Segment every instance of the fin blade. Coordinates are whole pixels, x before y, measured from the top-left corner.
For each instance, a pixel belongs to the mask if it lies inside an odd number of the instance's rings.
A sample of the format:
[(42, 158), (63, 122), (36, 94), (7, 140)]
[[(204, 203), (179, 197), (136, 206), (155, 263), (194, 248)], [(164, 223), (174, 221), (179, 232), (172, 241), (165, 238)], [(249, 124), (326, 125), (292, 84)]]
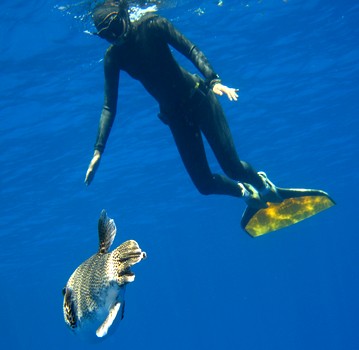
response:
[(269, 208), (259, 209), (247, 207), (243, 215), (241, 223), (243, 229), (253, 237), (255, 237), (293, 225), (335, 205), (335, 203), (326, 192), (318, 190), (304, 189), (291, 189), (277, 188), (278, 192), (284, 200), (280, 203), (267, 203)]
[(109, 251), (110, 247), (112, 244), (116, 235), (117, 230), (116, 227), (114, 220), (108, 217), (106, 211), (103, 209), (101, 212), (100, 217), (98, 223), (99, 245), (99, 252), (102, 253), (106, 253)]
[[(121, 307), (121, 303), (120, 302), (116, 302), (111, 308), (107, 317), (101, 326), (97, 329), (96, 334), (96, 336), (100, 338), (105, 336), (108, 332), (109, 329), (113, 323)], [(123, 317), (123, 311), (122, 313), (122, 317), (121, 320)]]
[(285, 199), (301, 197), (306, 196), (321, 196), (329, 198), (335, 205), (335, 201), (331, 198), (327, 192), (321, 190), (311, 189), (291, 188), (284, 188), (276, 187), (277, 191), (281, 198)]

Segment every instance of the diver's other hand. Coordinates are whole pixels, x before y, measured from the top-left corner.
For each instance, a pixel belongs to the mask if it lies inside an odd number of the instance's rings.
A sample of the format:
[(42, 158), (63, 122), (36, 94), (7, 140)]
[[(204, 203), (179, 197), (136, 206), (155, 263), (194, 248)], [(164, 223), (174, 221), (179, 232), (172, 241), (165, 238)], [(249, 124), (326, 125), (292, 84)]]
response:
[(84, 181), (87, 186), (91, 183), (99, 166), (101, 158), (101, 153), (97, 150), (95, 150), (93, 157), (89, 165), (88, 169), (86, 173), (85, 181)]
[(238, 97), (237, 91), (238, 92), (239, 90), (234, 88), (230, 88), (226, 86), (219, 83), (217, 83), (212, 88), (214, 93), (221, 96), (225, 93), (231, 102), (232, 100), (237, 101)]

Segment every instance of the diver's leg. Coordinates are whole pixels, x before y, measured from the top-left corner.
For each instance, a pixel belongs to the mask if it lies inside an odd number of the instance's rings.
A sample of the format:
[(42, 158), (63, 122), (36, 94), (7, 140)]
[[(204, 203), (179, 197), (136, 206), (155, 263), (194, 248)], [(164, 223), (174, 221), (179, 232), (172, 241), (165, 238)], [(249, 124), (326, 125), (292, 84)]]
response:
[(231, 178), (239, 181), (249, 183), (258, 189), (261, 189), (264, 185), (261, 178), (249, 163), (240, 160), (236, 151), (233, 139), (228, 123), (221, 106), (214, 94), (209, 92), (206, 100), (201, 105), (195, 117), (201, 130), (205, 136), (225, 174)]
[(177, 147), (185, 167), (193, 182), (199, 192), (206, 195), (211, 194), (224, 194), (238, 197), (242, 197), (242, 189), (238, 184), (238, 182), (221, 175), (211, 173), (207, 160), (200, 130), (195, 124), (180, 116), (177, 116), (169, 122), (169, 126), (174, 138)]
[(231, 132), (222, 108), (215, 95), (210, 91), (205, 102), (200, 106), (200, 110), (196, 115), (197, 120), (201, 130), (206, 137), (219, 163), (227, 176), (233, 179), (253, 185), (259, 192), (264, 201), (277, 202), (282, 200), (277, 193), (274, 185), (269, 180), (264, 173), (257, 173), (249, 163), (240, 160), (237, 154)]

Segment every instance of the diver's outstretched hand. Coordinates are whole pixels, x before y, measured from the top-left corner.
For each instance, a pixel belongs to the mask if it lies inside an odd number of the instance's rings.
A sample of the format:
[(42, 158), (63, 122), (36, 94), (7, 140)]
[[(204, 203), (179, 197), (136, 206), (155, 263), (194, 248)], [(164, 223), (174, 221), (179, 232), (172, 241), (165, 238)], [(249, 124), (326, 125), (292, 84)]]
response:
[(86, 173), (85, 181), (84, 181), (87, 186), (91, 183), (99, 166), (101, 158), (101, 153), (97, 150), (95, 150), (93, 157), (89, 165), (88, 169)]
[(234, 88), (230, 88), (226, 86), (219, 83), (218, 83), (213, 86), (213, 92), (218, 95), (222, 96), (224, 92), (226, 94), (230, 101), (237, 101), (238, 97), (237, 91), (238, 92), (239, 90)]

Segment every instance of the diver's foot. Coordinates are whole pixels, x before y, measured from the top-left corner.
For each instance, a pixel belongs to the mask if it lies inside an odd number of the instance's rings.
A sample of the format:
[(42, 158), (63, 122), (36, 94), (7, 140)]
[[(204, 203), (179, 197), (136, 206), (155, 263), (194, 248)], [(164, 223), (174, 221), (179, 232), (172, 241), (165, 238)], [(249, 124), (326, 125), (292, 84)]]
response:
[(266, 174), (267, 173), (260, 171), (262, 172), (258, 172), (258, 174), (261, 178), (263, 182), (265, 187), (262, 190), (258, 191), (259, 194), (262, 200), (265, 202), (279, 203), (283, 201), (281, 197), (278, 193), (276, 186), (269, 180)]
[(246, 204), (250, 207), (256, 208), (258, 209), (267, 208), (268, 206), (264, 200), (263, 200), (258, 192), (252, 185), (245, 183), (238, 183), (238, 186), (241, 188), (242, 192), (242, 197)]

